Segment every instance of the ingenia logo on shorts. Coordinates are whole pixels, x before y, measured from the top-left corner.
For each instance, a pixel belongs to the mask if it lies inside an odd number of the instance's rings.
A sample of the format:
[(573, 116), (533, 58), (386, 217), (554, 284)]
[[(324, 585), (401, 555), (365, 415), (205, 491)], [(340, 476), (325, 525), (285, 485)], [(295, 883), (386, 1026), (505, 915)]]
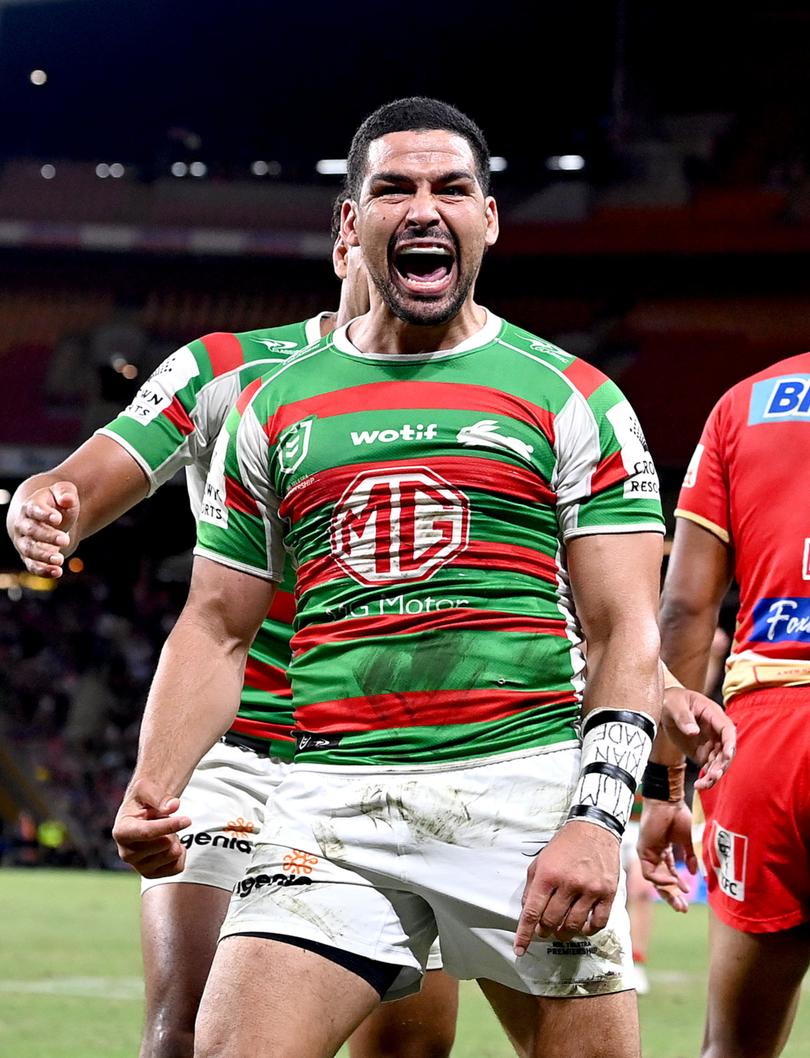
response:
[(353, 579), (368, 585), (406, 580), (415, 581), (427, 579), (467, 547), (469, 539), (469, 501), (465, 494), (428, 467), (409, 467), (400, 469), (366, 471), (358, 476), (344, 493), (334, 510), (331, 526), (331, 551), (336, 560)]

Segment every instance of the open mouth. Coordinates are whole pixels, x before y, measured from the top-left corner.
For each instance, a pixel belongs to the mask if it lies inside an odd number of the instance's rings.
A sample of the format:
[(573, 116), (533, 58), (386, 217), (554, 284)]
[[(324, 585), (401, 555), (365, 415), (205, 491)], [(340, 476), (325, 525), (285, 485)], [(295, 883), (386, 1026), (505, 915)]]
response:
[(410, 243), (396, 251), (393, 258), (394, 269), (401, 285), (411, 293), (425, 296), (440, 296), (453, 284), (455, 269), (455, 256), (451, 248), (441, 243), (425, 243)]

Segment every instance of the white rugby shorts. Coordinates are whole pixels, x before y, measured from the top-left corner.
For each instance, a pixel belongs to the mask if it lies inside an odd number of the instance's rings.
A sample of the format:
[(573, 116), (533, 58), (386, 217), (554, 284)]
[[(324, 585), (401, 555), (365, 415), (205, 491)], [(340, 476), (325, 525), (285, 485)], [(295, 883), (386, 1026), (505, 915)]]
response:
[[(141, 879), (142, 894), (155, 886), (173, 883), (197, 883), (232, 891), (244, 874), (257, 837), (265, 820), (266, 803), (292, 767), (290, 763), (275, 757), (261, 755), (251, 750), (219, 742), (209, 750), (195, 770), (182, 796), (179, 812), (192, 818), (192, 826), (178, 835), (187, 850), (185, 867), (182, 873), (158, 879)], [(427, 969), (436, 970), (443, 968), (438, 939), (430, 948)]]
[(158, 879), (142, 879), (142, 893), (157, 885), (181, 882), (208, 885), (230, 891), (243, 875), (253, 849), (253, 845), (265, 819), (265, 803), (290, 768), (289, 762), (218, 741), (206, 754), (195, 769), (181, 798), (179, 813), (192, 819), (191, 827), (178, 834), (187, 851), (183, 873)]
[(274, 791), (245, 876), (236, 886), (220, 937), (259, 932), (312, 940), (402, 968), (385, 998), (390, 1001), (418, 991), (432, 943), (438, 935), (446, 972), (461, 979), (487, 978), (526, 993), (554, 997), (579, 997), (631, 989), (632, 957), (622, 871), (608, 926), (596, 936), (565, 941), (534, 939), (524, 957), (516, 958), (513, 946), (527, 870), (534, 857), (563, 823), (578, 779), (580, 747), (569, 743), (539, 753), (470, 763), (454, 768), (382, 771), (373, 769), (292, 765), (282, 784)]

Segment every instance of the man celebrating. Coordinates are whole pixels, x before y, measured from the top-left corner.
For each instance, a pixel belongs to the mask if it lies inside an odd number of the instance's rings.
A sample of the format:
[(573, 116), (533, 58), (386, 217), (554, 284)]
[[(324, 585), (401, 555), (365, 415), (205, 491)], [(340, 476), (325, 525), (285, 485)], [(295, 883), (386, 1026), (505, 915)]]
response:
[[(206, 506), (205, 482), (217, 434), (243, 386), (368, 308), (368, 284), (359, 249), (349, 250), (339, 235), (340, 205), (338, 201), (333, 234), (333, 265), (341, 284), (339, 309), (298, 323), (235, 334), (218, 331), (177, 350), (155, 370), (128, 407), (60, 465), (23, 483), (15, 494), (8, 516), (9, 533), (31, 573), (59, 578), (66, 552), (167, 482), (181, 466), (185, 467), (192, 511), (197, 518)], [(182, 811), (193, 824), (179, 836), (187, 851), (182, 873), (151, 872), (148, 862), (137, 864), (142, 876), (141, 923), (146, 1002), (141, 1058), (192, 1058), (197, 1011), (233, 886), (241, 877), (263, 818), (266, 800), (285, 773), (293, 756), (291, 689), (286, 674), (294, 608), (290, 582), (278, 591), (249, 651), (239, 712), (223, 739), (209, 750), (183, 792)], [(440, 1057), (449, 1053), (455, 1030), (457, 983), (440, 972), (440, 955), (432, 952), (426, 989), (405, 1003), (385, 1008), (366, 1021), (351, 1042), (352, 1058), (405, 1058), (421, 1050)]]
[[(170, 874), (182, 865), (177, 797), (199, 757), (230, 723), (238, 697), (245, 652), (280, 579), (285, 549), (295, 557), (298, 612), (291, 664), (298, 746), (295, 765), (272, 797), (247, 873), (236, 887), (198, 1020), (198, 1055), (330, 1056), (377, 1003), (416, 990), (437, 931), (450, 974), (478, 978), (518, 1047), (526, 1054), (632, 1057), (639, 1050), (626, 912), (617, 894), (620, 840), (655, 730), (661, 700), (656, 613), (663, 524), (654, 469), (634, 413), (615, 386), (592, 367), (494, 316), (472, 299), (483, 253), (498, 237), (497, 207), (488, 190), (488, 153), (481, 131), (459, 111), (433, 100), (409, 99), (384, 106), (364, 122), (351, 145), (343, 240), (361, 248), (370, 277), (370, 310), (244, 391), (214, 451), (188, 603), (167, 642), (145, 713), (139, 762), (114, 830), (124, 857)], [(580, 645), (588, 641), (587, 682)]]

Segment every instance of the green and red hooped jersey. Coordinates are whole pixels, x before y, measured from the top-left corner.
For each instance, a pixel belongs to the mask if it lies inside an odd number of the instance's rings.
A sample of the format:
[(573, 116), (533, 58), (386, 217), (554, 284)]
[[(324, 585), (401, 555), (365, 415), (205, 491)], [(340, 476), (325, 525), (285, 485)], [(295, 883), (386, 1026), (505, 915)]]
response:
[(200, 517), (196, 554), (279, 582), (289, 550), (296, 565), (296, 614), (291, 667), (299, 761), (369, 766), (430, 765), (530, 749), (576, 738), (584, 662), (566, 567), (565, 543), (577, 535), (664, 530), (656, 473), (635, 414), (618, 389), (599, 370), (489, 313), (483, 329), (452, 350), (416, 355), (370, 355), (355, 349), (344, 327), (244, 390), (215, 448), (207, 487), (213, 503)]
[[(149, 495), (172, 477), (179, 468), (185, 467), (190, 504), (196, 521), (205, 507), (205, 483), (216, 439), (240, 392), (252, 381), (283, 364), (292, 354), (321, 339), (320, 316), (299, 323), (235, 334), (224, 332), (210, 334), (175, 351), (156, 369), (131, 402), (112, 422), (98, 432), (120, 443), (143, 469), (149, 481)], [(231, 731), (268, 741), (268, 752), (291, 760), (294, 750), (291, 689), (287, 673), (294, 609), (291, 574), (276, 594), (269, 614), (249, 651), (239, 712)]]

